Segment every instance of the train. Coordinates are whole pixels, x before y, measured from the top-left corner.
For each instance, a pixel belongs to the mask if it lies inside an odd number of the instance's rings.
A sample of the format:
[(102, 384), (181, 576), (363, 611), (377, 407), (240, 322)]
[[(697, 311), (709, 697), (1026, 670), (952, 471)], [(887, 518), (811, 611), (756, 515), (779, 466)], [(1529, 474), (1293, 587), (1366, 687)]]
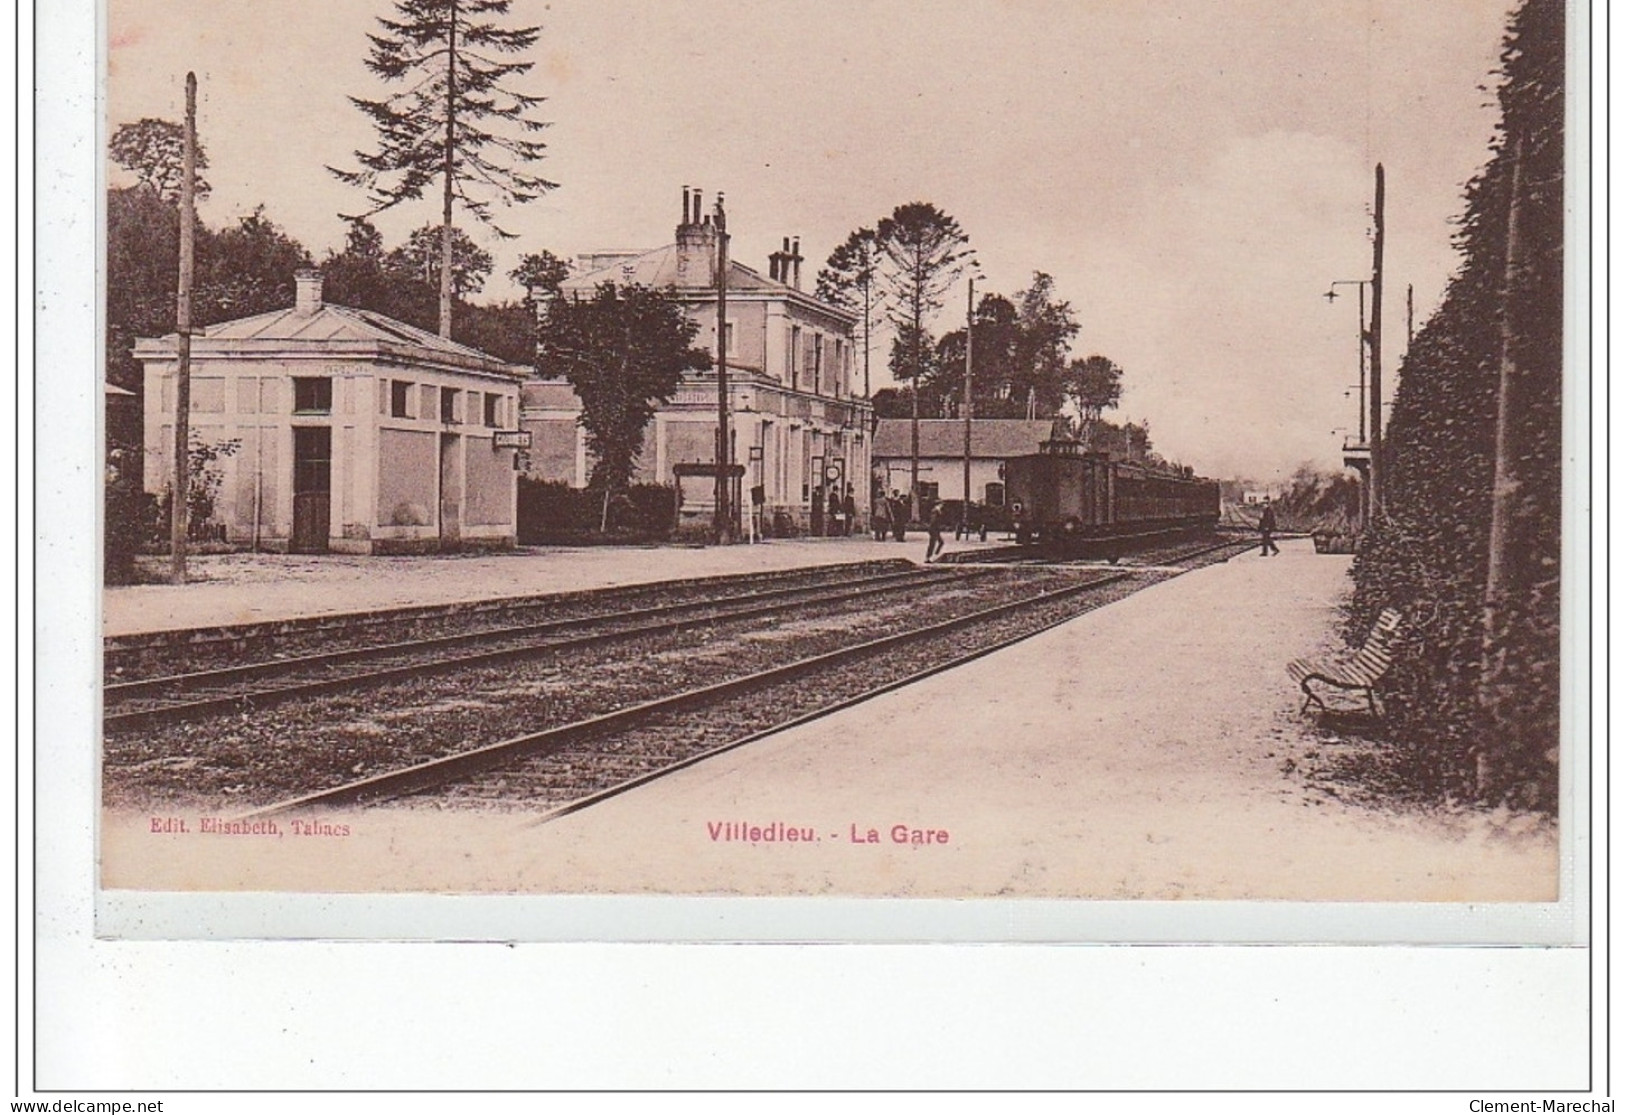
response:
[(1111, 460), (1106, 453), (1085, 451), (1078, 442), (1049, 441), (1042, 444), (1038, 453), (1005, 460), (1006, 507), (1018, 542), (1056, 553), (1112, 557), (1155, 538), (1215, 529), (1220, 515), (1219, 483), (1132, 462)]

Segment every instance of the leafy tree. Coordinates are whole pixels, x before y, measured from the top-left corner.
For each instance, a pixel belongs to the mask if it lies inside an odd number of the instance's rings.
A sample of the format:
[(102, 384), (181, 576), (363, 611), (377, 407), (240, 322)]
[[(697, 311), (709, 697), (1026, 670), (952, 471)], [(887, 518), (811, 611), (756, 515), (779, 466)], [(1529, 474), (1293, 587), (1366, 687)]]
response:
[(529, 253), (522, 256), (518, 266), (509, 272), (509, 277), (527, 290), (526, 299), (527, 303), (534, 299), (535, 292), (540, 291), (544, 296), (553, 297), (559, 295), (561, 283), (570, 276), (572, 269), (569, 263), (545, 249), (539, 253)]
[(816, 292), (820, 298), (861, 314), (863, 328), (864, 396), (871, 396), (870, 358), (874, 323), (885, 311), (885, 294), (879, 281), (882, 252), (876, 231), (869, 228), (861, 228), (851, 233), (831, 254), (817, 277)]
[[(1016, 308), (1007, 298), (994, 292), (981, 297), (972, 321), (974, 348), (972, 355), (972, 401), (974, 414), (981, 418), (1020, 418), (1025, 416), (1025, 403), (1012, 397), (1012, 365), (1016, 334)], [(948, 382), (949, 376), (962, 377), (965, 361), (965, 330), (961, 328), (946, 334), (937, 345), (936, 360), (954, 414), (962, 403), (963, 378)]]
[[(142, 369), (131, 353), (137, 338), (157, 336), (174, 329), (180, 214), (151, 188), (139, 187), (109, 190), (107, 198), (106, 263), (106, 381), (139, 393), (142, 388)], [(120, 440), (130, 440), (130, 431), (121, 431)], [(140, 444), (139, 426), (134, 432), (134, 444)]]
[(295, 292), (294, 273), (312, 263), (308, 251), (269, 219), (261, 205), (233, 226), (216, 232), (201, 232), (197, 241), (197, 260), (193, 302), (193, 319), (196, 324), (206, 325), (286, 308), (293, 303)]
[(386, 83), (402, 83), (401, 91), (383, 100), (350, 99), (376, 126), (378, 150), (355, 153), (360, 170), (328, 169), (342, 181), (366, 189), (370, 207), (362, 216), (370, 216), (408, 200), (418, 200), (437, 179), (442, 189), (442, 264), (439, 274), (439, 333), (451, 337), (455, 252), (452, 235), (454, 202), (505, 239), (513, 236), (494, 222), (493, 201), (508, 205), (530, 202), (556, 185), (523, 169), (542, 159), (546, 145), (530, 137), (547, 126), (531, 115), (544, 99), (515, 91), (509, 80), (529, 72), (534, 63), (512, 59), (535, 45), (540, 28), (505, 29), (487, 17), (506, 15), (512, 0), (396, 0), (397, 20), (378, 19), (384, 33), (372, 35), (368, 68)]
[[(130, 390), (141, 391), (141, 368), (131, 354), (136, 339), (173, 332), (176, 321), (176, 277), (179, 246), (179, 213), (149, 188), (142, 186), (108, 192), (106, 323), (107, 327), (107, 381)], [(199, 326), (287, 307), (293, 301), (293, 273), (310, 262), (308, 251), (269, 220), (262, 206), (224, 230), (197, 229), (193, 320)]]
[(911, 398), (918, 392), (922, 413), (933, 412), (939, 416), (945, 416), (943, 369), (936, 359), (937, 346), (928, 332), (916, 343), (911, 329), (900, 329), (895, 332), (891, 343), (888, 366), (894, 379), (909, 382), (908, 393)]
[(366, 219), (351, 221), (343, 250), (329, 253), (322, 265), (325, 299), (336, 304), (374, 311), (430, 331), (436, 327), (436, 293), (411, 275), (392, 273), (382, 234)]
[(1035, 272), (1031, 286), (1017, 296), (1017, 326), (1012, 355), (1012, 394), (1024, 401), (1028, 418), (1048, 418), (1058, 414), (1067, 397), (1067, 362), (1069, 346), (1079, 329), (1070, 304), (1056, 299), (1053, 278), (1045, 272)]
[(1068, 395), (1077, 406), (1085, 421), (1091, 423), (1099, 421), (1104, 410), (1116, 408), (1121, 396), (1122, 369), (1107, 357), (1092, 355), (1084, 359), (1075, 359), (1068, 365), (1066, 381)]
[(1123, 428), (1127, 445), (1127, 454), (1131, 460), (1144, 461), (1153, 456), (1149, 425), (1149, 421), (1142, 419), (1139, 423), (1129, 422)]
[[(139, 181), (172, 205), (178, 203), (182, 174), (185, 132), (182, 125), (158, 118), (144, 118), (136, 122), (119, 125), (109, 142), (109, 155), (115, 163), (135, 173)], [(208, 195), (211, 188), (200, 173), (209, 166), (205, 149), (198, 143), (195, 150), (195, 166), (198, 173), (194, 179), (194, 194), (200, 199)]]
[[(888, 317), (911, 351), (895, 375), (916, 384), (927, 371), (927, 323), (942, 307), (945, 294), (962, 272), (970, 256), (966, 234), (956, 220), (928, 202), (902, 204), (878, 224), (875, 237), (881, 253), (880, 282), (887, 295)], [(911, 417), (911, 495), (913, 517), (919, 517), (918, 391), (912, 393), (915, 410)]]
[[(409, 275), (431, 287), (439, 288), (443, 257), (443, 229), (433, 225), (425, 225), (411, 232), (407, 243), (389, 253), (384, 262), (389, 271), (402, 275)], [(465, 300), (469, 295), (479, 293), (493, 268), (492, 255), (482, 249), (461, 230), (453, 228), (451, 232), (452, 250), (451, 288), (455, 300)]]
[(524, 301), (504, 301), (488, 305), (470, 304), (459, 307), (453, 339), (513, 364), (533, 366), (536, 355), (536, 315), (533, 305)]
[(907, 419), (915, 412), (912, 397), (912, 388), (903, 388), (887, 387), (876, 391), (872, 398), (875, 416), (882, 419)]
[(606, 281), (587, 299), (559, 298), (550, 302), (538, 326), (537, 366), (539, 374), (567, 379), (584, 407), (579, 419), (594, 459), (590, 485), (603, 491), (606, 511), (612, 494), (625, 492), (648, 425), (658, 406), (672, 398), (685, 371), (710, 368), (709, 352), (691, 344), (699, 329), (672, 294), (637, 285), (622, 286)]

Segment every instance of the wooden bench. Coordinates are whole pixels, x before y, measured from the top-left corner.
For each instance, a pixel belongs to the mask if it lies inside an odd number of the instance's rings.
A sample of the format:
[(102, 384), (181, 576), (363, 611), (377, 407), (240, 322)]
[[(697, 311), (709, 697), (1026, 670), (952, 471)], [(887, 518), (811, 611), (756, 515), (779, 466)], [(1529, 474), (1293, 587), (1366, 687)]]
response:
[(1307, 696), (1299, 712), (1307, 711), (1311, 704), (1319, 705), (1323, 711), (1330, 711), (1324, 701), (1311, 687), (1312, 682), (1319, 682), (1342, 690), (1363, 691), (1373, 718), (1382, 716), (1373, 688), (1392, 666), (1392, 644), (1401, 626), (1401, 615), (1396, 609), (1384, 609), (1362, 648), (1345, 662), (1327, 663), (1304, 659), (1293, 660), (1286, 670)]

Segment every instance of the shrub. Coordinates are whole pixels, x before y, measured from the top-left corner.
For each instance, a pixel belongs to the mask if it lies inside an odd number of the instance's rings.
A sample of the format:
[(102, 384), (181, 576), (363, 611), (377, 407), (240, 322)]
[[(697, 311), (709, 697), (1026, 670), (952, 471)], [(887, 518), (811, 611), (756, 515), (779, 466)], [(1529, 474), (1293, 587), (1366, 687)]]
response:
[(605, 511), (603, 490), (578, 489), (562, 482), (520, 478), (518, 540), (522, 544), (561, 543), (590, 543), (662, 540), (669, 536), (673, 525), (675, 493), (671, 487), (653, 484), (636, 484), (610, 498), (607, 531), (602, 529)]

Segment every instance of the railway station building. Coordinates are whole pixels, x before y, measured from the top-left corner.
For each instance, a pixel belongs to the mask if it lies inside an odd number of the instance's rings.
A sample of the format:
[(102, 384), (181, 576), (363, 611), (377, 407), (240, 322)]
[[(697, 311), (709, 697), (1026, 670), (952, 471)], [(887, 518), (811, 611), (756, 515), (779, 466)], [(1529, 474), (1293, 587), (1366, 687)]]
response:
[[(498, 434), (517, 432), (520, 385), (529, 371), (380, 314), (324, 303), (320, 272), (298, 272), (294, 307), (208, 326), (194, 335), (191, 350), (189, 425), (192, 443), (220, 450), (209, 467), (219, 481), (209, 530), (226, 541), (274, 552), (408, 553), (480, 547), (509, 548), (516, 542), (517, 477), (515, 453)], [(162, 493), (172, 485), (178, 343), (175, 334), (137, 341), (135, 356), (144, 364), (144, 485), (149, 492)]]
[[(1040, 445), (1052, 436), (1053, 423), (1049, 420), (971, 419), (970, 500), (995, 508), (1004, 506), (1003, 461), (1039, 452)], [(965, 422), (961, 419), (921, 419), (919, 423), (919, 472), (922, 500), (960, 500), (964, 498)], [(908, 492), (912, 474), (911, 419), (882, 419), (877, 422), (874, 443), (875, 482), (890, 491)]]
[[(772, 253), (766, 274), (731, 258), (728, 263), (726, 337), (730, 418), (730, 462), (744, 467), (742, 504), (750, 507), (750, 488), (761, 488), (764, 530), (781, 535), (808, 531), (815, 499), (851, 484), (860, 520), (867, 519), (873, 436), (873, 406), (853, 388), (855, 314), (803, 291), (799, 240), (784, 239), (782, 251)], [(561, 297), (586, 296), (604, 282), (672, 290), (699, 330), (693, 343), (716, 354), (718, 231), (702, 208), (700, 191), (684, 189), (682, 214), (672, 244), (652, 250), (601, 252), (579, 256), (575, 273), (561, 285)], [(717, 422), (717, 377), (714, 369), (687, 373), (672, 399), (660, 408), (650, 424), (633, 480), (674, 485), (677, 465), (714, 463)], [(579, 424), (580, 402), (564, 380), (532, 379), (523, 386), (521, 426), (532, 434), (529, 476), (584, 487), (592, 467)], [(707, 518), (710, 503), (695, 506), (696, 517)]]

